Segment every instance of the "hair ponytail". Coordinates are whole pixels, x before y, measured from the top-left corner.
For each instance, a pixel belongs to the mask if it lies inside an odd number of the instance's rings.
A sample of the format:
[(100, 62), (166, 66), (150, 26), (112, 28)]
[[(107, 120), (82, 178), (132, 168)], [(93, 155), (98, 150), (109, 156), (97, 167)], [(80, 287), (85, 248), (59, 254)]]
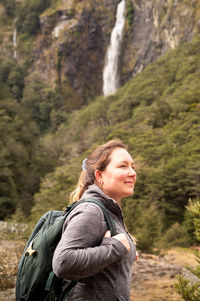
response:
[(84, 175), (85, 171), (82, 171), (79, 178), (77, 185), (75, 189), (70, 195), (70, 203), (71, 203), (75, 202), (79, 200), (86, 189), (87, 188), (84, 184)]

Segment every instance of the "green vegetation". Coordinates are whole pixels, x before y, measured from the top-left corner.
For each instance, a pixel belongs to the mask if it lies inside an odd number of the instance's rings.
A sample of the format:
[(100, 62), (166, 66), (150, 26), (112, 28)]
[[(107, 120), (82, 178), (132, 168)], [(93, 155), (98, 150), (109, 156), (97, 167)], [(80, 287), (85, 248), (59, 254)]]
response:
[[(41, 78), (39, 74), (34, 73), (29, 77), (29, 81), (23, 91), (23, 96), (21, 102), (25, 110), (30, 113), (31, 120), (35, 121), (37, 125), (40, 132), (41, 133), (45, 132), (51, 128), (51, 130), (55, 131), (61, 122), (62, 123), (66, 118), (66, 114), (64, 114), (63, 110), (65, 106), (65, 102), (62, 99), (60, 94), (56, 92), (56, 90), (49, 87), (43, 83)], [(57, 114), (54, 114), (56, 110)]]
[[(0, 190), (1, 219), (7, 218), (16, 212), (15, 217), (19, 220), (25, 216), (35, 223), (41, 214), (52, 208), (62, 209), (68, 202), (70, 192), (74, 189), (80, 172), (82, 159), (99, 144), (113, 138), (120, 138), (129, 146), (130, 152), (135, 159), (138, 177), (134, 196), (123, 201), (122, 207), (128, 229), (138, 240), (138, 248), (145, 251), (153, 251), (159, 247), (174, 245), (187, 246), (196, 242), (192, 234), (194, 230), (191, 218), (185, 209), (189, 199), (197, 199), (200, 195), (199, 181), (200, 175), (199, 167), (200, 151), (199, 135), (200, 65), (200, 36), (198, 35), (191, 41), (166, 54), (128, 82), (114, 95), (107, 97), (100, 96), (90, 101), (89, 105), (73, 111), (80, 103), (67, 78), (63, 77), (55, 88), (45, 84), (38, 73), (28, 74), (27, 62), (31, 62), (28, 55), (35, 34), (39, 28), (39, 16), (51, 5), (51, 1), (26, 1), (20, 4), (20, 9), (16, 14), (20, 41), (18, 51), (24, 54), (25, 65), (9, 57), (0, 57), (0, 178), (1, 192)], [(57, 70), (59, 75), (64, 57), (57, 51)], [(132, 16), (132, 7), (128, 1), (127, 14)]]
[[(178, 280), (175, 284), (175, 288), (177, 292), (183, 299), (183, 300), (190, 301), (198, 301), (200, 298), (200, 253), (198, 250), (196, 257), (196, 259), (198, 263), (197, 267), (194, 269), (190, 268), (190, 270), (194, 275), (198, 277), (199, 281), (198, 280), (194, 283), (190, 283), (190, 281), (182, 276), (178, 276)], [(199, 199), (194, 201), (190, 201), (188, 208), (189, 212), (193, 216), (195, 228), (195, 234), (198, 241), (200, 241), (200, 203)]]
[(51, 0), (25, 0), (20, 7), (20, 8), (17, 13), (17, 20), (16, 24), (18, 32), (22, 33), (26, 33), (29, 36), (36, 34), (37, 32), (40, 28), (39, 19), (39, 15), (46, 9), (50, 6), (51, 2)]
[[(106, 98), (100, 97), (86, 107), (77, 112), (72, 114), (67, 123), (62, 125), (54, 136), (55, 141), (60, 141), (59, 147), (62, 159), (67, 164), (47, 176), (41, 186), (40, 191), (34, 198), (35, 204), (33, 212), (43, 212), (54, 205), (60, 208), (66, 203), (58, 201), (60, 191), (72, 191), (80, 171), (81, 159), (87, 156), (88, 151), (107, 140), (113, 138), (119, 138), (129, 145), (130, 151), (135, 159), (138, 176), (134, 197), (123, 201), (123, 208), (126, 223), (130, 232), (138, 238), (138, 247), (146, 251), (151, 251), (155, 248), (165, 246), (170, 242), (182, 246), (192, 243), (191, 234), (192, 230), (191, 221), (185, 214), (185, 208), (189, 198), (199, 198), (199, 171), (198, 167), (199, 157), (199, 110), (200, 88), (199, 72), (200, 68), (199, 45), (199, 35), (190, 43), (185, 44), (163, 56), (160, 60), (150, 65), (140, 74), (129, 82), (114, 95)], [(48, 194), (45, 183), (49, 183)], [(68, 182), (68, 178), (73, 179)]]
[(16, 0), (0, 0), (0, 4), (3, 4), (6, 10), (6, 14), (10, 17), (13, 17), (15, 15), (16, 9)]
[[(32, 207), (33, 197), (39, 186), (40, 178), (43, 176), (55, 166), (55, 158), (53, 163), (52, 156), (45, 149), (40, 140), (41, 133), (48, 127), (48, 123), (51, 118), (51, 126), (55, 131), (59, 123), (62, 113), (53, 117), (52, 103), (54, 99), (51, 92), (47, 88), (40, 85), (37, 86), (31, 79), (25, 88), (24, 77), (26, 73), (23, 66), (17, 63), (16, 60), (10, 58), (6, 59), (1, 58), (0, 61), (0, 154), (0, 183), (1, 187), (0, 196), (0, 204), (1, 206), (0, 219), (8, 217), (15, 212), (17, 207), (25, 216), (29, 215)], [(40, 105), (35, 101), (39, 99), (41, 100)], [(59, 106), (55, 100), (54, 107)], [(45, 104), (41, 101), (46, 97)], [(38, 109), (35, 118), (34, 112)], [(40, 91), (44, 97), (41, 99)]]
[(18, 35), (18, 45), (19, 43), (18, 51), (23, 58), (26, 63), (27, 66), (30, 65), (31, 61), (30, 55), (31, 49), (33, 45), (33, 40), (36, 34), (39, 32), (40, 28), (40, 15), (50, 6), (52, 1), (50, 0), (25, 0), (17, 6), (16, 7), (15, 11), (16, 17), (16, 27)]
[(133, 20), (133, 5), (131, 1), (130, 0), (126, 2), (126, 17), (128, 24), (129, 27), (131, 27)]

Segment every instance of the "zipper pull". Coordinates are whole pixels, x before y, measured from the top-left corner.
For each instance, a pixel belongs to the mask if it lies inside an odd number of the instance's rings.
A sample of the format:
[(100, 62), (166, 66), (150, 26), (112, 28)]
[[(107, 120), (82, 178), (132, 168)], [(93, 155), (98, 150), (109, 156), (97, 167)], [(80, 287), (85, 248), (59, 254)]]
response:
[(25, 256), (31, 256), (37, 251), (32, 248), (33, 243), (33, 239), (30, 243), (30, 244), (27, 249), (25, 253)]

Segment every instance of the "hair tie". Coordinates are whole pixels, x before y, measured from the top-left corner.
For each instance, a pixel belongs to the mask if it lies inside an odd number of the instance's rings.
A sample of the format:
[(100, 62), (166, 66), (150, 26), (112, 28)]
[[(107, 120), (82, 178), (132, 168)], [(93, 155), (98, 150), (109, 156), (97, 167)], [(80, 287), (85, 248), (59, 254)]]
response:
[(87, 169), (86, 165), (87, 161), (88, 158), (87, 158), (83, 160), (82, 165), (82, 170), (84, 171), (88, 170)]

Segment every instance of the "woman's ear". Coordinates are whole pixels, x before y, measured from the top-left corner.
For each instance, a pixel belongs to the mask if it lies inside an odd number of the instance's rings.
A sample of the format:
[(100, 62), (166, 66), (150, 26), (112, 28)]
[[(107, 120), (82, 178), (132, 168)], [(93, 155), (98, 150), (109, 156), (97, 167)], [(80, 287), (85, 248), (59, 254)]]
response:
[(100, 170), (96, 170), (95, 173), (95, 178), (97, 182), (97, 183), (101, 183), (102, 179), (102, 172)]

